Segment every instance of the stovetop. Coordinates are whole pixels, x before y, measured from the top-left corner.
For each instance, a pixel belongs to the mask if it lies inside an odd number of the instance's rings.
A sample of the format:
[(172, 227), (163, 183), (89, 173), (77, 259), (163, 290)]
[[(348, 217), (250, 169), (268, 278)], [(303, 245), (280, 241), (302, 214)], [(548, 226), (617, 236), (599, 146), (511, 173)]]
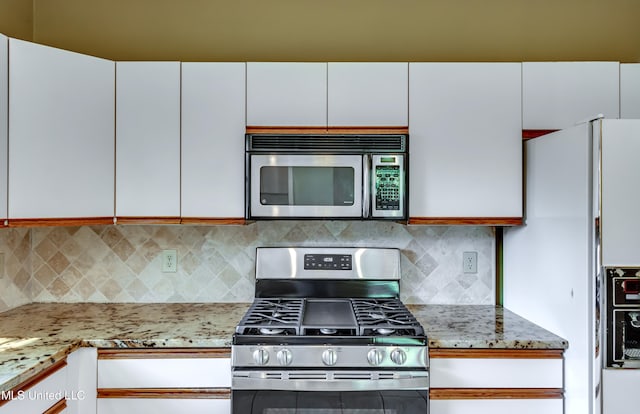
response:
[(235, 342), (255, 341), (265, 343), (285, 342), (290, 343), (346, 343), (350, 341), (355, 343), (372, 342), (385, 343), (391, 338), (414, 337), (424, 337), (424, 331), (421, 325), (399, 299), (395, 298), (257, 298), (238, 325), (234, 337)]

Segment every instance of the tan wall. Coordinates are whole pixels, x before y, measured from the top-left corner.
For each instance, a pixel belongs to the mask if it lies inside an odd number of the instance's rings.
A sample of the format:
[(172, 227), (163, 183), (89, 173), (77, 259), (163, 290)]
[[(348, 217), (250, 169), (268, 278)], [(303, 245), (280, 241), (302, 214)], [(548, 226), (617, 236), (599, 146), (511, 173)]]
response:
[(33, 40), (33, 0), (0, 0), (0, 33), (4, 34), (11, 37), (26, 40)]
[(33, 2), (33, 41), (117, 60), (252, 61), (284, 60), (319, 61), (369, 60), (416, 61), (618, 60), (624, 62), (640, 62), (640, 0), (302, 0), (1, 0), (0, 31), (12, 35), (28, 33), (29, 23), (19, 24), (6, 14), (9, 9), (19, 22), (25, 20), (24, 11)]

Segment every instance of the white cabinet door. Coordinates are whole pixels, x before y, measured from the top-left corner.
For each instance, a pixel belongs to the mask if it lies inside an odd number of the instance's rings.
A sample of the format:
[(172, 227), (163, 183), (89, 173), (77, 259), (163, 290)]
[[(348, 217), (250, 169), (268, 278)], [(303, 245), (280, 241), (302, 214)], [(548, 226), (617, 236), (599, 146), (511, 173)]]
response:
[(563, 401), (560, 399), (523, 399), (487, 400), (482, 399), (478, 400), (471, 399), (467, 400), (431, 400), (429, 414), (467, 414), (471, 413), (478, 414), (538, 414), (542, 413), (549, 414), (561, 414), (564, 412), (563, 407)]
[(249, 62), (247, 66), (247, 125), (254, 126), (326, 126), (327, 122), (327, 63), (311, 63)]
[(9, 39), (9, 218), (54, 218), (113, 217), (114, 193), (114, 62), (14, 39)]
[(182, 63), (182, 203), (182, 217), (208, 218), (244, 217), (244, 144), (245, 122), (245, 63)]
[(146, 388), (214, 388), (218, 387), (227, 388), (231, 386), (231, 365), (230, 358), (181, 358), (177, 357), (162, 359), (99, 359), (98, 364), (98, 388), (123, 388), (127, 389)]
[(603, 414), (627, 414), (633, 411), (630, 407), (635, 407), (637, 403), (638, 384), (640, 384), (640, 370), (636, 369), (604, 369), (602, 378), (603, 404)]
[(180, 213), (180, 62), (117, 62), (116, 67), (116, 217), (178, 217)]
[(640, 119), (640, 63), (633, 64), (620, 64), (620, 118)]
[(113, 399), (99, 399), (97, 409), (98, 414), (174, 414), (178, 413), (201, 414), (230, 414), (230, 400), (226, 399), (145, 399), (123, 398), (117, 398)]
[(328, 126), (408, 126), (408, 63), (328, 63)]
[(640, 201), (640, 195), (637, 190), (637, 185), (640, 180), (640, 169), (637, 168), (640, 151), (640, 120), (602, 120), (602, 162), (601, 176), (602, 182), (602, 208), (601, 212), (602, 230), (602, 254), (603, 266), (637, 266), (640, 261), (637, 235), (640, 230), (640, 219), (637, 206)]
[(602, 114), (607, 118), (619, 118), (619, 62), (524, 62), (522, 67), (523, 119), (523, 129), (562, 129), (570, 127), (583, 120)]
[(0, 170), (0, 220), (7, 219), (7, 194), (8, 190), (7, 185), (7, 168), (4, 168), (8, 162), (8, 106), (8, 39), (5, 35), (0, 35), (0, 166), (4, 166)]
[(521, 78), (521, 65), (517, 63), (410, 63), (409, 68), (410, 196), (409, 216), (417, 217), (522, 217)]

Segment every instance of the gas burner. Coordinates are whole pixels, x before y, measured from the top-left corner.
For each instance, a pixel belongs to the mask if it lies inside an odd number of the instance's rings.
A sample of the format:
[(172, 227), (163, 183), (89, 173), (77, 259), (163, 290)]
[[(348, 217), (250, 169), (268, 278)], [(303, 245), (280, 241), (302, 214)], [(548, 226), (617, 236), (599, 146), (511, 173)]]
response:
[(368, 315), (371, 319), (375, 320), (378, 320), (385, 319), (385, 316), (383, 312), (378, 312), (374, 311), (368, 314)]
[(379, 333), (377, 334), (382, 335), (384, 336), (392, 334), (396, 332), (396, 330), (391, 328), (374, 328), (374, 332)]
[(260, 328), (259, 331), (260, 334), (265, 335), (278, 335), (283, 333), (284, 331), (284, 329), (278, 328)]
[(321, 328), (320, 331), (321, 334), (328, 335), (333, 335), (337, 333), (337, 329), (331, 328)]

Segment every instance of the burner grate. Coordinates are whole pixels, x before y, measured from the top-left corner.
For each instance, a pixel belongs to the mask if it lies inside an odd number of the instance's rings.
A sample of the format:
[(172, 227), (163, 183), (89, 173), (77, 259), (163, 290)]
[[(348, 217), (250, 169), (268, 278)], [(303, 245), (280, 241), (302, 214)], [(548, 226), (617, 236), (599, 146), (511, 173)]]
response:
[(257, 335), (300, 335), (299, 328), (304, 305), (303, 299), (293, 299), (278, 298), (274, 299), (255, 299), (251, 306), (236, 328), (236, 332), (240, 334)]
[(352, 304), (360, 331), (359, 335), (375, 336), (398, 335), (424, 335), (424, 331), (422, 327), (413, 315), (404, 305), (399, 299), (393, 298), (387, 299), (351, 299)]

